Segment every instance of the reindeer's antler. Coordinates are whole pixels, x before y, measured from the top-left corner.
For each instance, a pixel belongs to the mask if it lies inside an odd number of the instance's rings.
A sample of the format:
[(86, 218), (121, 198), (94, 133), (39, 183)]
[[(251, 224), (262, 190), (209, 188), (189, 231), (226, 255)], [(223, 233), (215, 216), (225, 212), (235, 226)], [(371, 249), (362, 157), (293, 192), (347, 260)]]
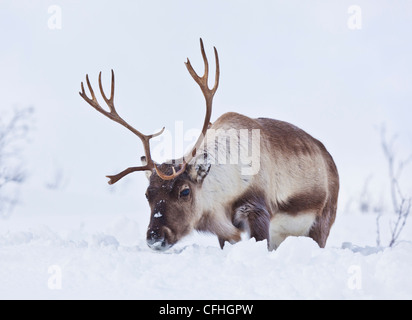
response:
[(173, 174), (169, 176), (164, 174), (160, 172), (156, 169), (158, 174), (162, 179), (166, 180), (170, 180), (176, 177), (182, 173), (186, 170), (187, 163), (191, 161), (196, 154), (197, 150), (200, 146), (205, 136), (207, 130), (209, 126), (212, 110), (212, 105), (213, 97), (218, 87), (219, 83), (220, 70), (219, 63), (218, 54), (216, 48), (214, 47), (216, 66), (215, 83), (213, 88), (209, 90), (208, 84), (209, 70), (209, 66), (208, 61), (206, 56), (202, 39), (200, 39), (201, 52), (204, 62), (205, 69), (203, 77), (199, 77), (193, 68), (188, 58), (185, 64), (190, 74), (199, 86), (202, 91), (206, 101), (206, 113), (203, 126), (202, 131), (194, 146), (187, 156), (183, 157), (183, 162), (181, 165), (181, 169), (177, 172), (173, 171)]
[(109, 108), (109, 111), (104, 110), (99, 104), (96, 98), (87, 74), (86, 76), (86, 82), (91, 95), (91, 100), (85, 93), (83, 82), (81, 84), (81, 89), (80, 96), (95, 109), (107, 117), (125, 127), (139, 137), (143, 144), (147, 163), (143, 166), (134, 167), (130, 167), (115, 175), (109, 176), (109, 184), (113, 184), (128, 174), (137, 171), (142, 171), (155, 169), (159, 177), (165, 180), (170, 180), (177, 177), (185, 171), (187, 164), (196, 154), (196, 152), (203, 140), (209, 125), (212, 111), (212, 103), (213, 97), (217, 89), (219, 82), (220, 69), (218, 56), (216, 48), (214, 49), (216, 64), (216, 70), (215, 83), (212, 89), (208, 88), (209, 67), (207, 58), (205, 52), (202, 39), (200, 39), (201, 51), (205, 67), (205, 71), (203, 76), (199, 77), (191, 65), (189, 59), (187, 59), (186, 66), (190, 74), (200, 87), (206, 100), (206, 113), (201, 135), (200, 135), (191, 151), (187, 156), (183, 158), (183, 162), (180, 169), (176, 172), (172, 166), (173, 175), (167, 175), (161, 172), (152, 159), (150, 152), (150, 139), (163, 133), (164, 127), (160, 132), (150, 135), (145, 135), (127, 123), (124, 119), (120, 117), (115, 108), (114, 103), (114, 73), (111, 69), (112, 74), (110, 99), (107, 98), (103, 90), (101, 80), (101, 71), (99, 74), (99, 87), (102, 96)]
[(92, 98), (91, 99), (86, 95), (82, 81), (81, 86), (81, 92), (79, 92), (80, 96), (96, 110), (112, 120), (120, 124), (125, 127), (139, 137), (143, 143), (145, 155), (146, 155), (147, 163), (145, 166), (133, 167), (128, 168), (116, 175), (108, 176), (109, 180), (109, 184), (113, 184), (128, 174), (132, 172), (139, 171), (152, 170), (155, 166), (150, 153), (150, 139), (159, 135), (163, 133), (164, 128), (160, 131), (154, 134), (150, 135), (145, 135), (127, 123), (124, 119), (120, 117), (115, 108), (114, 103), (114, 82), (115, 84), (114, 73), (111, 69), (112, 74), (111, 85), (111, 92), (109, 100), (105, 94), (102, 87), (101, 76), (101, 71), (99, 74), (99, 85), (100, 91), (102, 96), (109, 108), (109, 112), (103, 109), (98, 102), (96, 98), (87, 74), (86, 76), (86, 81)]

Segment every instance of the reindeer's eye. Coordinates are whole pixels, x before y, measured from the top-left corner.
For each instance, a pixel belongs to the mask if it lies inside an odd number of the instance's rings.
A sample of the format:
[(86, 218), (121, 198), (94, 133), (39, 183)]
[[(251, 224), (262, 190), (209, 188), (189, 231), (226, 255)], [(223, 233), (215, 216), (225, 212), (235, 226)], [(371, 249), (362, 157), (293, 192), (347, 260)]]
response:
[(185, 197), (189, 196), (190, 192), (190, 189), (188, 188), (186, 188), (181, 191), (180, 192), (179, 196), (181, 197)]
[(147, 200), (149, 200), (148, 192), (146, 192), (145, 195)]

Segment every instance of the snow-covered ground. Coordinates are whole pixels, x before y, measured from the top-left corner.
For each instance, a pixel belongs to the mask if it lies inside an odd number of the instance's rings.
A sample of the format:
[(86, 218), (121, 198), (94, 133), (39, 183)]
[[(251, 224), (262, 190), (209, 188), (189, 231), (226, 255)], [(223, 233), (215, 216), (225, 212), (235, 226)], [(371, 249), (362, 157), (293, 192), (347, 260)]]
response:
[[(412, 216), (408, 221), (397, 245), (391, 248), (376, 249), (376, 215), (359, 213), (353, 204), (360, 200), (386, 211), (381, 220), (382, 246), (389, 244), (391, 213), (388, 165), (383, 153), (379, 132), (385, 127), (395, 166), (399, 163), (400, 187), (407, 198), (412, 195), (412, 163), (408, 161), (412, 148), (412, 59), (412, 1), (386, 1), (364, 0), (355, 5), (350, 1), (206, 1), (123, 1), (121, 5), (112, 1), (1, 0), (0, 8), (0, 48), (1, 92), (0, 122), (6, 125), (15, 110), (33, 106), (34, 113), (29, 120), (27, 140), (9, 148), (18, 162), (8, 169), (2, 161), (0, 171), (12, 172), (21, 165), (27, 179), (21, 187), (21, 203), (7, 220), (0, 218), (0, 299), (25, 298), (248, 299), (328, 298), (333, 299), (412, 298)], [(143, 173), (113, 186), (107, 185), (104, 175), (119, 172), (135, 163), (145, 151), (136, 138), (92, 109), (78, 94), (87, 73), (98, 100), (106, 108), (98, 89), (98, 75), (101, 70), (103, 86), (108, 94), (111, 68), (116, 72), (115, 104), (121, 116), (140, 131), (150, 134), (165, 126), (166, 132), (152, 143), (154, 159), (179, 158), (193, 141), (192, 133), (201, 128), (204, 110), (202, 94), (182, 63), (189, 57), (197, 73), (203, 74), (203, 63), (198, 40), (202, 36), (214, 72), (213, 46), (218, 49), (222, 74), (219, 89), (214, 100), (212, 122), (225, 112), (233, 111), (252, 117), (268, 117), (293, 123), (323, 142), (336, 161), (341, 181), (338, 216), (325, 249), (319, 249), (310, 238), (289, 238), (274, 252), (267, 252), (265, 243), (250, 240), (220, 249), (216, 237), (194, 234), (162, 255), (150, 250), (144, 241), (150, 213), (144, 195), (147, 183)], [(3, 185), (0, 196), (13, 196), (15, 189), (5, 192)]]
[[(233, 245), (227, 245), (221, 250), (215, 237), (196, 234), (189, 237), (165, 253), (157, 253), (148, 248), (145, 242), (147, 208), (141, 208), (142, 214), (131, 213), (101, 214), (40, 214), (25, 215), (13, 214), (8, 220), (0, 220), (0, 298), (71, 299), (117, 298), (136, 299), (381, 299), (412, 299), (412, 278), (410, 274), (412, 263), (412, 222), (408, 222), (398, 244), (392, 248), (377, 249), (375, 245), (376, 233), (375, 214), (339, 213), (325, 249), (321, 249), (309, 238), (288, 238), (275, 252), (268, 252), (264, 242), (256, 242), (252, 239)], [(386, 213), (381, 220), (381, 235), (383, 244), (387, 244), (389, 233), (389, 221), (395, 218)]]

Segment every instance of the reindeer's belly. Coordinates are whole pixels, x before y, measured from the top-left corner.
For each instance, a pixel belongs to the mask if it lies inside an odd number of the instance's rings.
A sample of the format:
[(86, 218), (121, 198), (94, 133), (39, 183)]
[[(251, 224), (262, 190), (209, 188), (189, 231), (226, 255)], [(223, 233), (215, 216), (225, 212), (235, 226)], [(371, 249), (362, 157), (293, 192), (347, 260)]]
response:
[(269, 249), (272, 250), (277, 248), (284, 239), (288, 236), (308, 236), (311, 228), (316, 218), (316, 214), (311, 212), (306, 213), (299, 213), (293, 215), (284, 213), (276, 213), (272, 218), (270, 222), (269, 231)]

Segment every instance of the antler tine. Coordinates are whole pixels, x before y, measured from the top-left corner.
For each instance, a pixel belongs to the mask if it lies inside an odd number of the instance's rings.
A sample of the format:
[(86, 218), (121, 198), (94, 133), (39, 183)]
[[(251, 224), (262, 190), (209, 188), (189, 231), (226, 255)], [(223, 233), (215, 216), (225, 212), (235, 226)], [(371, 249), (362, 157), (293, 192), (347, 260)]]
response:
[(92, 100), (96, 102), (97, 104), (97, 101), (93, 90), (89, 80), (88, 74), (86, 74), (86, 81), (90, 92), (92, 97)]
[(147, 164), (146, 166), (132, 167), (130, 167), (115, 175), (108, 175), (105, 177), (109, 178), (108, 184), (112, 185), (128, 174), (137, 171), (150, 170), (153, 168), (149, 168)]
[(212, 90), (213, 94), (214, 95), (217, 89), (219, 84), (220, 72), (220, 67), (219, 62), (218, 55), (216, 47), (214, 47), (215, 58), (216, 70), (215, 78), (215, 82), (214, 86)]
[[(206, 80), (206, 84), (207, 86), (207, 82), (209, 74), (209, 66), (206, 54), (204, 48), (203, 42), (201, 38), (200, 37), (200, 41), (201, 51), (202, 57), (204, 61), (204, 66), (205, 70), (204, 71), (204, 75), (199, 79), (203, 80)], [(197, 75), (193, 69), (192, 67), (193, 72)], [(190, 63), (189, 61), (189, 64), (191, 67)]]
[(161, 172), (159, 168), (158, 168), (156, 164), (154, 164), (154, 169), (155, 167), (156, 172), (161, 179), (166, 180), (171, 180), (182, 174), (186, 169), (187, 164), (188, 163), (183, 160), (183, 162), (184, 163), (180, 164), (180, 169), (176, 172), (175, 168), (173, 167), (172, 166), (172, 171), (173, 171), (172, 175), (167, 175)]
[(102, 72), (99, 73), (99, 77), (98, 79), (100, 91), (102, 96), (106, 103), (109, 107), (111, 112), (117, 114), (117, 113), (114, 106), (114, 89), (115, 89), (114, 85), (115, 81), (114, 76), (114, 72), (112, 68), (111, 71), (112, 76), (111, 81), (111, 92), (110, 97), (108, 100), (105, 94), (102, 86), (101, 77)]
[(86, 82), (87, 84), (92, 97), (92, 99), (89, 98), (85, 92), (83, 82), (81, 82), (81, 92), (79, 92), (80, 96), (93, 107), (96, 109), (98, 109), (101, 107), (99, 105), (94, 94), (94, 92), (90, 84), (89, 77), (88, 79), (88, 74), (86, 74)]

